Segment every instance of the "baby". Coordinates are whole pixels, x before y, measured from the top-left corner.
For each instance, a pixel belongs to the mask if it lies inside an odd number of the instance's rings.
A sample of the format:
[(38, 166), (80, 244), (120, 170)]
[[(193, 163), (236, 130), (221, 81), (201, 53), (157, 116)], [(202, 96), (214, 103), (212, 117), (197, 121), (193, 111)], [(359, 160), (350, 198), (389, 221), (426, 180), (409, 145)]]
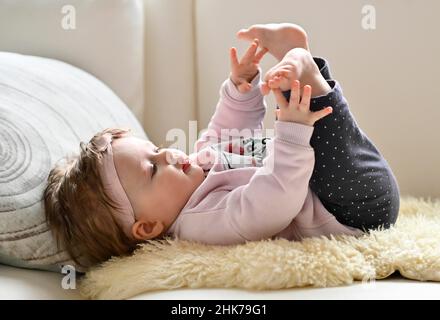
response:
[[(130, 254), (139, 242), (166, 236), (209, 244), (226, 245), (266, 239), (284, 238), (290, 240), (299, 240), (305, 237), (343, 234), (358, 235), (381, 226), (387, 228), (395, 222), (399, 209), (399, 191), (396, 180), (389, 166), (378, 150), (357, 125), (337, 82), (331, 79), (328, 63), (323, 59), (311, 57), (305, 31), (295, 24), (254, 25), (237, 33), (238, 37), (253, 42), (239, 61), (235, 47), (230, 49), (231, 75), (222, 85), (218, 104), (206, 131), (195, 144), (195, 152), (189, 156), (178, 150), (158, 148), (151, 142), (130, 136), (127, 130), (107, 129), (95, 135), (87, 144), (81, 143), (79, 157), (70, 160), (66, 166), (58, 166), (51, 171), (44, 195), (47, 220), (56, 237), (78, 264), (87, 267), (116, 256)], [(264, 98), (272, 90), (280, 107), (276, 110), (275, 133), (274, 138), (257, 138), (254, 134), (261, 129), (266, 109)], [(267, 51), (280, 61), (267, 72), (261, 82), (259, 63)], [(246, 129), (252, 134), (246, 137), (240, 134)]]

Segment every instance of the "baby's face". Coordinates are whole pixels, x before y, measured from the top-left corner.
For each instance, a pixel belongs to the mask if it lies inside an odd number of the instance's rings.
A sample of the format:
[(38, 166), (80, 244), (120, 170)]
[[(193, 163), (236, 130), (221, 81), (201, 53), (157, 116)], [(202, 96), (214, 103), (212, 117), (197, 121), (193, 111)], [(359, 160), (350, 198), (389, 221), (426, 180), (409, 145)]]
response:
[(178, 149), (159, 149), (149, 141), (129, 136), (112, 141), (112, 146), (116, 170), (122, 185), (133, 207), (137, 221), (143, 220), (151, 222), (156, 221), (162, 221), (167, 229), (174, 221), (195, 190), (202, 182), (204, 178), (203, 169), (196, 164), (182, 165), (189, 157)]

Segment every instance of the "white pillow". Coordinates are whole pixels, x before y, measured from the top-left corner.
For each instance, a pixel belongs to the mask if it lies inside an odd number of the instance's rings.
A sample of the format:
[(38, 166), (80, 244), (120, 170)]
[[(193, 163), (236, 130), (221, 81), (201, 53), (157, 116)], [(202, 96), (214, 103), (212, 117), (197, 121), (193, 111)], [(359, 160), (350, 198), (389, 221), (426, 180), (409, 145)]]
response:
[(70, 259), (65, 251), (58, 249), (45, 221), (42, 197), (49, 171), (57, 161), (69, 154), (78, 153), (80, 141), (87, 141), (97, 132), (108, 127), (130, 127), (135, 136), (147, 138), (141, 126), (127, 106), (104, 84), (86, 72), (65, 63), (55, 60), (12, 53), (0, 52), (0, 262), (17, 266), (51, 270), (58, 270), (61, 265), (71, 263)]

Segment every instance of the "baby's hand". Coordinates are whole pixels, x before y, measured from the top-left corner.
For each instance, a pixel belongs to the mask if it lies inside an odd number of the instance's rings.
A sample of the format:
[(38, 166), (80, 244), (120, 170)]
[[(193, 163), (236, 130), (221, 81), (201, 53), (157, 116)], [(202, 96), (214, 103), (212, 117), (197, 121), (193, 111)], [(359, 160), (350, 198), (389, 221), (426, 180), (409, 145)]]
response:
[(304, 86), (302, 98), (300, 102), (300, 83), (298, 80), (294, 80), (291, 87), (291, 94), (289, 103), (283, 95), (281, 89), (277, 88), (272, 90), (275, 96), (277, 103), (280, 107), (280, 109), (275, 110), (279, 121), (294, 122), (310, 126), (313, 126), (315, 122), (326, 116), (332, 112), (332, 107), (327, 107), (321, 110), (314, 112), (310, 111), (311, 87), (310, 85)]
[(301, 68), (287, 60), (285, 62), (284, 60), (273, 67), (265, 74), (261, 88), (262, 94), (267, 95), (271, 90), (275, 89), (279, 89), (282, 91), (286, 91), (290, 89), (292, 85), (292, 81), (296, 79), (300, 79)]
[(259, 45), (258, 39), (255, 39), (244, 55), (239, 62), (237, 55), (237, 50), (233, 46), (230, 50), (231, 71), (230, 78), (237, 88), (241, 93), (245, 93), (251, 89), (251, 85), (250, 83), (254, 77), (258, 74), (258, 69), (259, 63), (263, 56), (268, 52), (268, 48), (263, 48), (257, 54), (257, 50)]

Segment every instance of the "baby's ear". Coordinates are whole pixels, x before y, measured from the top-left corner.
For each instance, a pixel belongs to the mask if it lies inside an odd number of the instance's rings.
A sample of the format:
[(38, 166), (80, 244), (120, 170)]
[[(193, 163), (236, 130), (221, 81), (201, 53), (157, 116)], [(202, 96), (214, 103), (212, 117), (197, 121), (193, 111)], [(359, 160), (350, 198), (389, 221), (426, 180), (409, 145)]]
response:
[(160, 221), (154, 221), (154, 222), (139, 220), (134, 223), (132, 227), (132, 234), (135, 239), (142, 240), (146, 240), (153, 239), (159, 236), (163, 231), (165, 227), (163, 223)]

